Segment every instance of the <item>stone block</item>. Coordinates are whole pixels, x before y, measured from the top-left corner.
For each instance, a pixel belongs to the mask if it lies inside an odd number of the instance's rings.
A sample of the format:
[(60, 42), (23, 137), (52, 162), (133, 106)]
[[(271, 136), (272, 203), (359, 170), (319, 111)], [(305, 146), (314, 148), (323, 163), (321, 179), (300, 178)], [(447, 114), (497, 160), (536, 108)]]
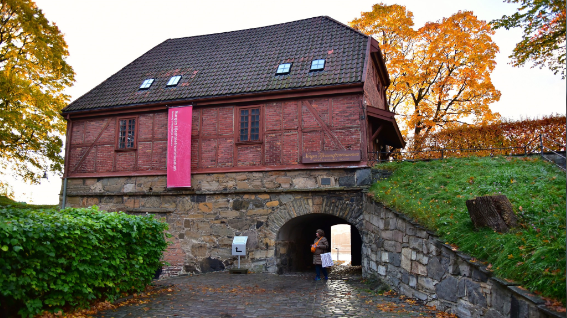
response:
[(173, 209), (177, 207), (177, 201), (178, 199), (174, 196), (164, 196), (162, 197), (161, 198), (161, 203), (160, 207), (163, 208), (173, 208)]
[(185, 239), (189, 239), (198, 240), (201, 236), (201, 234), (195, 231), (190, 230), (186, 230), (184, 233), (184, 235)]
[(198, 208), (199, 211), (205, 213), (211, 213), (213, 210), (213, 204), (209, 202), (202, 202), (204, 203), (199, 203)]
[(177, 210), (180, 211), (188, 211), (193, 210), (193, 202), (192, 202), (190, 197), (180, 197), (178, 198), (177, 199)]
[(378, 268), (378, 273), (383, 276), (387, 275), (386, 274), (386, 267), (384, 266), (379, 265)]
[(402, 248), (400, 243), (392, 241), (384, 241), (384, 243), (383, 247), (386, 251), (395, 252), (401, 252)]
[(456, 315), (460, 318), (472, 318), (475, 311), (473, 305), (463, 300), (459, 300), (457, 306), (455, 310)]
[(280, 196), (280, 200), (283, 204), (288, 203), (294, 200), (294, 199), (293, 195), (288, 194), (284, 194)]
[(430, 292), (434, 292), (435, 290), (435, 285), (439, 282), (427, 277), (419, 276), (418, 279), (418, 286), (421, 288)]
[(126, 193), (131, 192), (135, 192), (136, 188), (135, 189), (135, 184), (124, 184), (122, 191)]
[(403, 248), (402, 251), (401, 264), (402, 268), (409, 272), (411, 271), (411, 249), (407, 248)]
[(270, 212), (270, 210), (266, 209), (251, 209), (253, 210), (248, 210), (247, 213), (248, 216), (257, 215), (268, 215)]
[(356, 183), (354, 175), (347, 175), (349, 176), (344, 176), (339, 178), (339, 186), (342, 187), (354, 187)]
[(443, 277), (445, 274), (445, 270), (441, 263), (440, 262), (438, 257), (432, 257), (429, 261), (427, 265), (428, 273), (429, 277), (430, 277), (435, 280), (440, 281)]
[(182, 225), (186, 228), (190, 228), (191, 226), (191, 220), (189, 219), (185, 219), (184, 221), (184, 225)]
[(390, 262), (393, 266), (400, 267), (401, 265), (401, 257), (400, 253), (388, 253), (389, 255), (388, 259), (389, 257)]
[(298, 178), (294, 178), (293, 181), (294, 188), (301, 189), (316, 188), (317, 186), (316, 180), (313, 178), (307, 178), (302, 177)]
[(227, 227), (226, 225), (222, 224), (214, 224), (211, 226), (211, 230), (214, 235), (221, 236), (234, 236), (234, 234), (233, 230)]
[(240, 212), (239, 211), (229, 210), (223, 210), (219, 211), (220, 218), (235, 218), (240, 216)]
[(381, 253), (381, 261), (385, 263), (388, 263), (389, 261), (389, 253), (383, 252), (385, 253)]
[(320, 196), (314, 196), (313, 199), (313, 204), (316, 205), (321, 205), (323, 202), (323, 198)]
[(279, 201), (271, 201), (266, 203), (266, 207), (275, 207), (279, 205)]
[(466, 281), (465, 279), (465, 285), (467, 293), (467, 297), (469, 302), (475, 305), (483, 307), (487, 307), (487, 303), (486, 298), (483, 294), (481, 289), (481, 285), (477, 283), (467, 279)]
[(213, 209), (226, 208), (230, 207), (229, 206), (229, 202), (225, 201), (220, 201), (222, 202), (213, 202)]
[(244, 200), (236, 199), (232, 202), (232, 209), (235, 210), (240, 211), (238, 210), (248, 209), (250, 203), (248, 200)]
[(191, 254), (195, 257), (199, 258), (207, 256), (208, 245), (204, 243), (196, 243), (191, 245)]
[(380, 232), (381, 237), (386, 240), (392, 240), (393, 234), (393, 232), (388, 230), (385, 230)]
[(281, 185), (277, 183), (272, 181), (264, 181), (264, 187), (267, 189), (274, 189), (279, 187)]
[(416, 287), (417, 283), (417, 280), (415, 276), (413, 275), (409, 275), (409, 286), (412, 287)]
[(410, 248), (411, 248), (418, 251), (422, 251), (423, 247), (424, 240), (420, 238), (414, 237), (410, 237), (409, 240)]
[(257, 196), (259, 199), (266, 200), (270, 199), (270, 195), (268, 194), (260, 194)]
[(243, 181), (248, 180), (248, 175), (246, 174), (238, 174), (240, 175), (236, 175), (235, 178), (238, 181)]
[(395, 241), (402, 243), (403, 241), (403, 237), (404, 233), (402, 231), (398, 230), (394, 230), (392, 239)]
[(235, 183), (237, 184), (236, 185), (237, 189), (249, 189), (250, 187), (249, 183), (248, 182), (240, 181)]
[(359, 169), (355, 171), (356, 185), (359, 186), (363, 186), (370, 185), (372, 182), (372, 173), (370, 168), (367, 168), (363, 169)]
[(439, 298), (445, 300), (453, 302), (457, 302), (458, 280), (452, 276), (448, 276), (440, 282), (435, 286), (436, 293)]
[(124, 197), (123, 199), (125, 207), (133, 209), (134, 208), (139, 208), (140, 206), (140, 199), (136, 197)]
[(278, 183), (283, 185), (284, 184), (290, 184), (291, 182), (291, 178), (289, 177), (278, 177), (274, 180)]
[(414, 273), (420, 275), (427, 276), (427, 267), (420, 263), (416, 261), (412, 261), (412, 265), (411, 263), (412, 269), (412, 273)]

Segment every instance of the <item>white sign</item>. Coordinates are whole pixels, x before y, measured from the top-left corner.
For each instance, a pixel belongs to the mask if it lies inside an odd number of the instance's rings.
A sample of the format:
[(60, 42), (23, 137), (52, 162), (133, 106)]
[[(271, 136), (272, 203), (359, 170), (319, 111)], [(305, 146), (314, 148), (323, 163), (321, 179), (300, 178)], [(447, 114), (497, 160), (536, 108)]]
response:
[(233, 240), (232, 247), (232, 255), (240, 255), (245, 256), (246, 254), (246, 248), (247, 236), (235, 236)]

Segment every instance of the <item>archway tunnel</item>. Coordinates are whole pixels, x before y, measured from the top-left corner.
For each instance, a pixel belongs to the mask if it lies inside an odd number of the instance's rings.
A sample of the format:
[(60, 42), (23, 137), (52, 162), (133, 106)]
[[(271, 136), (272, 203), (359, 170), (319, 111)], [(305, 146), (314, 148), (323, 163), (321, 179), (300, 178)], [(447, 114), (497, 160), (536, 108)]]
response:
[(311, 271), (314, 267), (313, 262), (313, 257), (310, 248), (315, 238), (315, 233), (317, 229), (322, 229), (331, 245), (331, 227), (338, 224), (346, 224), (351, 225), (351, 264), (354, 266), (361, 265), (362, 257), (362, 238), (357, 228), (344, 219), (333, 215), (321, 213), (304, 215), (291, 219), (281, 227), (277, 235), (276, 248), (277, 273), (281, 274), (289, 272)]

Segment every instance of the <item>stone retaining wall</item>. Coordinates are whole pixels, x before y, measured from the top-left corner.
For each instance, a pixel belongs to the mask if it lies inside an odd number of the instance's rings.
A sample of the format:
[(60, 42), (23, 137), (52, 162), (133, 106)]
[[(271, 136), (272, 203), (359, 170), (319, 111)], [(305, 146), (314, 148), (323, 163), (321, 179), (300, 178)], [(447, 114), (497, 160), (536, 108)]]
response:
[(324, 169), (318, 170), (301, 170), (212, 174), (200, 174), (192, 176), (193, 187), (189, 189), (167, 189), (165, 176), (148, 176), (68, 179), (66, 207), (85, 207), (96, 205), (106, 211), (122, 211), (132, 214), (150, 214), (163, 219), (169, 224), (169, 232), (173, 237), (164, 258), (172, 265), (164, 269), (164, 276), (187, 273), (217, 271), (232, 267), (237, 258), (231, 255), (231, 245), (234, 236), (248, 236), (247, 256), (241, 259), (241, 266), (254, 271), (276, 272), (281, 264), (277, 260), (295, 257), (283, 250), (277, 251), (277, 236), (280, 229), (286, 222), (299, 216), (320, 213), (334, 215), (362, 227), (362, 189), (370, 183), (372, 178), (370, 169)]
[(455, 250), (438, 239), (436, 235), (401, 214), (389, 209), (367, 197), (365, 203), (363, 239), (363, 274), (368, 277), (374, 275), (386, 282), (394, 289), (404, 295), (425, 301), (428, 305), (435, 306), (441, 310), (456, 314), (459, 317), (488, 317), (492, 318), (509, 317), (565, 317), (565, 313), (559, 314), (545, 307), (542, 299), (522, 289), (514, 284), (497, 278), (481, 264), (470, 257)]

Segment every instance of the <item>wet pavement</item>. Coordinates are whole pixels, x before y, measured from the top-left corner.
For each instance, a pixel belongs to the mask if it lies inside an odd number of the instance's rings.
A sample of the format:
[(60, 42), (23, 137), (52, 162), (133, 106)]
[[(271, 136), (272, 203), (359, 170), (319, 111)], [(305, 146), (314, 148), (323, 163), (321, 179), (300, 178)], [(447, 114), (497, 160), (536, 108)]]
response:
[(166, 288), (164, 292), (141, 299), (125, 306), (99, 313), (97, 317), (113, 318), (128, 317), (217, 317), (225, 318), (232, 317), (435, 317), (435, 312), (413, 300), (391, 295), (383, 296), (371, 290), (372, 285), (362, 279), (359, 272), (344, 269), (331, 272), (329, 281), (313, 281), (313, 273), (300, 273), (284, 275), (265, 274), (254, 274), (242, 275), (219, 272), (204, 274), (196, 276), (187, 276), (172, 278), (156, 282), (158, 286)]

